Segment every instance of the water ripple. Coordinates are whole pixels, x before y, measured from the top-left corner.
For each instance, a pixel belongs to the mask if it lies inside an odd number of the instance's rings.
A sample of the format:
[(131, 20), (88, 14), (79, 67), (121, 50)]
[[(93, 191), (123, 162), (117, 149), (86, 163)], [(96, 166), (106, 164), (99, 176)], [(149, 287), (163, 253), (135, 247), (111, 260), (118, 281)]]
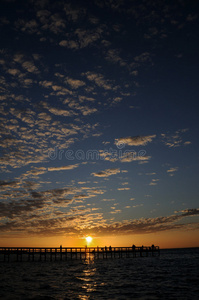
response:
[(156, 257), (125, 259), (112, 259), (91, 261), (53, 262), (30, 262), (6, 263), (2, 262), (0, 266), (0, 273), (1, 277), (0, 284), (0, 299), (18, 299), (23, 300), (56, 299), (60, 300), (65, 299), (86, 299), (93, 300), (97, 299), (110, 300), (154, 299), (198, 299), (199, 290), (198, 286), (199, 272), (197, 266), (199, 262), (199, 249), (191, 250), (188, 249), (182, 250), (169, 250), (162, 251), (161, 256), (157, 258)]

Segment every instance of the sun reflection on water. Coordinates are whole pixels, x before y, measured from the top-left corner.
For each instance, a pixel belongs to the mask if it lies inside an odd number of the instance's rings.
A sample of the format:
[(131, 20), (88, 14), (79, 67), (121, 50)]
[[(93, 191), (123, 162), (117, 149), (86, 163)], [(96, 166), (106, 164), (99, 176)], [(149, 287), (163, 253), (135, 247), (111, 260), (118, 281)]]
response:
[[(83, 291), (84, 294), (79, 294), (79, 299), (83, 300), (90, 299), (90, 295), (89, 294), (96, 291), (97, 284), (95, 280), (96, 270), (96, 269), (94, 266), (94, 256), (89, 254), (84, 262), (84, 268), (80, 276), (78, 276), (78, 279), (82, 281), (81, 287)], [(86, 296), (85, 294), (86, 292)], [(88, 292), (88, 296), (87, 294)]]

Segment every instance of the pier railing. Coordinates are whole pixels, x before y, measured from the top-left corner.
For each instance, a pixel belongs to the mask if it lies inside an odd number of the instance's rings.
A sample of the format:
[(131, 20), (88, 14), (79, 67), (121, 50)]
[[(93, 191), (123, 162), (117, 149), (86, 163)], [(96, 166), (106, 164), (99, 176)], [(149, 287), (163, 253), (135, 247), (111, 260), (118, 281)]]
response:
[(147, 246), (131, 247), (73, 247), (19, 247), (0, 247), (0, 261), (25, 261), (47, 261), (58, 260), (89, 259), (99, 259), (116, 258), (120, 258), (124, 257), (129, 258), (140, 256), (141, 257), (156, 256), (160, 256), (160, 251), (159, 246), (153, 246), (151, 247)]

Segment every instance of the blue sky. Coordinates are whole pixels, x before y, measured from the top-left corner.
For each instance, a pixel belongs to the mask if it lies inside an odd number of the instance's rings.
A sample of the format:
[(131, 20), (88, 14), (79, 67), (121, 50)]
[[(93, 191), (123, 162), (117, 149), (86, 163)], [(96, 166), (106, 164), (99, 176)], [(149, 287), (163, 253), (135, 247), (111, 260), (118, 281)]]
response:
[(1, 156), (0, 199), (1, 213), (0, 224), (2, 237), (7, 238), (32, 236), (37, 237), (50, 236), (80, 236), (90, 234), (97, 236), (148, 234), (182, 230), (196, 234), (198, 229), (198, 91), (198, 5), (196, 1), (123, 1), (51, 1), (47, 0), (35, 1), (26, 1), (2, 0), (1, 5), (1, 47), (0, 51), (1, 79)]

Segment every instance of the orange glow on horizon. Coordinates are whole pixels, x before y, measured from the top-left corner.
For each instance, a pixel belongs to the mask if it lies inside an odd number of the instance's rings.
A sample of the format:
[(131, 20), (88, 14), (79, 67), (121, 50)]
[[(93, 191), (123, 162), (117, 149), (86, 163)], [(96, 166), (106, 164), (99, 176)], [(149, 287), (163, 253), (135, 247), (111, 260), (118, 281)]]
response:
[[(93, 247), (102, 247), (106, 246), (119, 247), (129, 247), (134, 244), (137, 246), (149, 246), (153, 244), (159, 246), (163, 249), (164, 248), (178, 248), (195, 247), (199, 247), (199, 239), (198, 241), (199, 230), (191, 231), (180, 231), (169, 231), (153, 233), (149, 234), (131, 235), (125, 235), (117, 236), (119, 235), (105, 236), (95, 236), (94, 239), (91, 235), (82, 237), (72, 236), (41, 237), (17, 237), (13, 238), (6, 237), (0, 239), (0, 246), (3, 247), (58, 247), (61, 245), (64, 247), (85, 247), (85, 240), (88, 246)], [(92, 240), (87, 240), (88, 236), (92, 238)]]

